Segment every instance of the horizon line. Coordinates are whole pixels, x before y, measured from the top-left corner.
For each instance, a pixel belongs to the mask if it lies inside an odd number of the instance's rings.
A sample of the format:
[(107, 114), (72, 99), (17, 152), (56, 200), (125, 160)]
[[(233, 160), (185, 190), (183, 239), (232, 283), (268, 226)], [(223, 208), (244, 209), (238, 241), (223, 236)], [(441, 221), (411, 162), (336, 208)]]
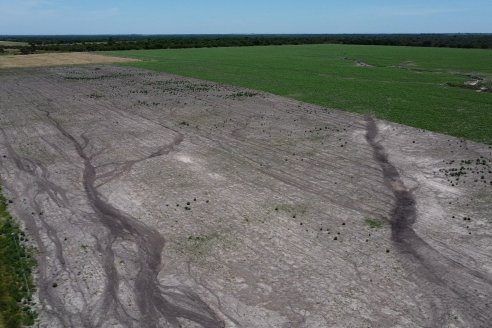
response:
[(34, 36), (297, 36), (295, 35), (304, 36), (319, 36), (342, 35), (350, 36), (351, 35), (492, 35), (492, 32), (416, 32), (412, 33), (408, 32), (401, 33), (397, 32), (384, 32), (380, 33), (167, 33), (98, 33), (80, 34), (76, 33), (64, 34), (0, 34), (0, 36), (5, 37)]

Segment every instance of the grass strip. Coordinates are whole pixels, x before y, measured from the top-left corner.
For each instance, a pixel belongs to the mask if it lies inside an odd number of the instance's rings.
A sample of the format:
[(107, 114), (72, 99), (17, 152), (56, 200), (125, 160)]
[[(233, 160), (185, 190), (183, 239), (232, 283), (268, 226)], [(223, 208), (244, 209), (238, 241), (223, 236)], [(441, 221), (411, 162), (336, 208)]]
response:
[(0, 328), (15, 328), (25, 326), (33, 326), (36, 320), (37, 314), (33, 307), (32, 295), (35, 290), (32, 274), (36, 264), (34, 258), (32, 248), (26, 245), (27, 240), (25, 235), (8, 211), (7, 201), (1, 192), (0, 186)]

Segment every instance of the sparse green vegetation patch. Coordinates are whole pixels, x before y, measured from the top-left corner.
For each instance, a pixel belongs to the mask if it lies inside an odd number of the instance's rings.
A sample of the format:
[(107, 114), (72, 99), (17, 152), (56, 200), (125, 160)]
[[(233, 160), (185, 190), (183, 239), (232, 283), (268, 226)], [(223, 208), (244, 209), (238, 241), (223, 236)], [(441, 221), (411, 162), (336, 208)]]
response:
[(25, 235), (7, 211), (7, 202), (0, 190), (0, 327), (14, 328), (24, 326), (30, 326), (34, 324), (37, 315), (33, 308), (32, 294), (35, 289), (31, 273), (35, 265), (35, 261), (31, 250), (24, 244), (26, 240)]
[(232, 94), (228, 96), (228, 98), (237, 99), (239, 100), (250, 97), (253, 97), (257, 95), (257, 93), (247, 92), (238, 92), (233, 94)]
[(462, 184), (470, 184), (474, 185), (478, 188), (484, 185), (488, 185), (492, 186), (492, 162), (488, 159), (482, 156), (478, 157), (480, 158), (461, 160), (452, 160), (448, 162), (443, 162), (446, 164), (446, 168), (439, 169), (439, 172), (444, 175), (444, 176), (451, 186), (456, 186)]
[(365, 218), (365, 222), (370, 228), (375, 229), (379, 229), (383, 227), (384, 225), (384, 221), (380, 219), (367, 218), (366, 220)]
[(467, 87), (469, 81), (479, 78), (481, 87), (489, 87), (492, 80), (492, 55), (489, 50), (339, 45), (318, 45), (246, 47), (160, 50), (143, 50), (107, 52), (103, 54), (137, 58), (143, 61), (124, 64), (131, 66), (161, 71), (264, 91), (327, 107), (362, 113), (372, 113), (379, 118), (416, 127), (492, 144), (492, 93), (480, 90), (475, 87)]
[(218, 232), (213, 232), (208, 234), (190, 235), (184, 240), (179, 241), (176, 246), (176, 250), (180, 253), (184, 255), (188, 256), (192, 258), (199, 258), (203, 256), (207, 255), (210, 250), (216, 243), (220, 241), (221, 236)]

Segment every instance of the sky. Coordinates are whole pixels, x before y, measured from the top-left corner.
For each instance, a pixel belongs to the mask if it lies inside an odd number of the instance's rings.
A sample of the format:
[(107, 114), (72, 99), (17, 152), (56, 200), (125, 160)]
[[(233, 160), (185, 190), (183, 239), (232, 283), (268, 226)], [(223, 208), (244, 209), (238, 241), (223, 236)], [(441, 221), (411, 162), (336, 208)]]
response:
[(100, 0), (0, 0), (0, 35), (43, 34), (198, 34), (327, 33), (492, 33), (492, 0), (343, 0), (248, 0)]

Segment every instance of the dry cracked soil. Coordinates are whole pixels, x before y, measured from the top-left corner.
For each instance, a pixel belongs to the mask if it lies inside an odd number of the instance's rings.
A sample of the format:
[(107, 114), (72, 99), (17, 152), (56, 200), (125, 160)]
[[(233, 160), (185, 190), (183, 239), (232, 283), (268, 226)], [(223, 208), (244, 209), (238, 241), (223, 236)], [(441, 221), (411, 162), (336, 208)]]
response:
[(37, 251), (39, 265), (37, 274), (39, 327), (480, 327), (489, 327), (492, 320), (492, 150), (490, 146), (295, 101), (255, 91), (142, 70), (103, 65), (6, 70), (0, 72), (0, 174), (12, 214), (21, 221)]

